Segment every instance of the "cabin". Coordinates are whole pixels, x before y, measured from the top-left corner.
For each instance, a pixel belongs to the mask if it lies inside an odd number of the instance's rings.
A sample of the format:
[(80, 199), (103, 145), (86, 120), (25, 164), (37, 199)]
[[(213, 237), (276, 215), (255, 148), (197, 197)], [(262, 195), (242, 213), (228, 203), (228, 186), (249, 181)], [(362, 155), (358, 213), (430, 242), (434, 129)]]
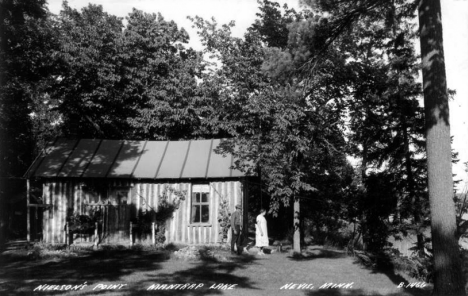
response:
[[(156, 230), (164, 234), (166, 243), (175, 242), (194, 244), (204, 244), (219, 243), (225, 241), (226, 226), (221, 220), (235, 210), (235, 204), (241, 204), (244, 215), (244, 226), (247, 230), (248, 195), (247, 176), (242, 172), (233, 168), (235, 158), (231, 155), (222, 155), (215, 152), (215, 148), (223, 141), (219, 139), (183, 141), (144, 141), (89, 139), (78, 140), (59, 138), (49, 145), (26, 172), (25, 177), (28, 181), (28, 213), (27, 218), (28, 240), (38, 240), (46, 243), (59, 244), (84, 241), (103, 243), (149, 242), (151, 235), (140, 230), (144, 227), (154, 227), (154, 214), (166, 203), (176, 205), (172, 215)], [(87, 235), (77, 232), (70, 237), (70, 225), (77, 217), (89, 217), (96, 226), (92, 234)], [(40, 193), (34, 193), (30, 187), (32, 183), (41, 188)]]

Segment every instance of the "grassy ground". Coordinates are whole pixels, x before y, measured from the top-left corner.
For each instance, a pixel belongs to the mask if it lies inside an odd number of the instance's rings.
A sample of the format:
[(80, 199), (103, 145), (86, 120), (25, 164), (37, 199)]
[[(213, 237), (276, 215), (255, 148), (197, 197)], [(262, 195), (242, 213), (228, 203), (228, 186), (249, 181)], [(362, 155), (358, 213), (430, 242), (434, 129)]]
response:
[[(211, 251), (217, 256), (206, 257), (201, 260), (183, 260), (175, 257), (173, 251), (144, 248), (131, 249), (125, 248), (93, 250), (89, 249), (73, 251), (49, 251), (50, 256), (38, 255), (29, 251), (4, 253), (0, 257), (0, 295), (161, 295), (298, 295), (311, 296), (404, 295), (409, 296), (430, 295), (430, 286), (424, 289), (416, 288), (398, 288), (399, 283), (407, 281), (402, 277), (390, 271), (368, 269), (357, 263), (354, 258), (339, 251), (324, 249), (318, 245), (308, 248), (308, 256), (304, 258), (293, 258), (288, 252), (259, 256), (255, 254), (231, 255), (229, 251), (216, 248)], [(34, 291), (39, 285), (80, 285), (86, 282), (87, 286), (77, 291), (58, 290), (54, 291)], [(152, 285), (171, 284), (189, 284), (204, 285), (197, 289), (148, 290)], [(326, 283), (345, 284), (353, 283), (350, 289), (338, 288), (318, 288)], [(299, 289), (297, 285), (292, 289), (280, 289), (289, 284), (307, 284), (309, 289)], [(119, 290), (100, 289), (105, 285), (127, 285)], [(223, 288), (232, 287), (232, 289), (209, 289), (213, 284), (217, 285), (224, 284)]]

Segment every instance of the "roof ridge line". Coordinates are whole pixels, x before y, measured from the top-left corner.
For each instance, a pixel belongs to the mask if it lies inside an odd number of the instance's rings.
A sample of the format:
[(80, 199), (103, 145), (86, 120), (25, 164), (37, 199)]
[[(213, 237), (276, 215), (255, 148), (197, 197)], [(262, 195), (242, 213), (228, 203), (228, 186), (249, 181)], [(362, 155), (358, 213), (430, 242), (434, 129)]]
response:
[(81, 139), (78, 139), (74, 145), (72, 149), (67, 157), (61, 166), (56, 175), (56, 177), (60, 177), (59, 176), (65, 165), (68, 161), (70, 157), (73, 153), (78, 145), (80, 143)]
[[(101, 145), (104, 140), (102, 139), (98, 139), (99, 141), (99, 143), (96, 148), (92, 156), (89, 160), (81, 175), (80, 174), (80, 178), (84, 176), (85, 173), (89, 167), (93, 159), (96, 155), (96, 154), (99, 149)], [(91, 140), (93, 140), (92, 138)]]
[(209, 166), (210, 166), (211, 156), (213, 152), (212, 150), (213, 146), (214, 139), (211, 139), (210, 143), (210, 147), (208, 153), (207, 165), (206, 167), (205, 174), (205, 178), (209, 177), (208, 176)]
[[(31, 164), (25, 174), (26, 179), (27, 178), (30, 178), (38, 169), (46, 157), (46, 152), (45, 154), (46, 149), (52, 146), (57, 142), (59, 138), (57, 137), (55, 137), (54, 141), (49, 145), (43, 149)], [(39, 162), (34, 169), (33, 173), (32, 171), (31, 173), (30, 171), (38, 158), (39, 158), (42, 157)]]
[(130, 178), (134, 177), (134, 173), (137, 167), (138, 166), (142, 156), (145, 150), (146, 146), (148, 142), (148, 140), (145, 140), (145, 142), (143, 146), (137, 161), (136, 162), (130, 174)]
[(109, 167), (109, 168), (104, 177), (104, 178), (108, 178), (108, 176), (116, 161), (121, 152), (123, 147), (126, 140), (118, 140), (122, 142), (121, 143), (119, 149), (110, 166)]
[(191, 145), (192, 140), (189, 140), (189, 141), (186, 154), (184, 160), (179, 177), (179, 179), (181, 179), (183, 174), (183, 172), (185, 168), (188, 157), (190, 151)]
[(162, 155), (158, 166), (156, 172), (154, 176), (154, 179), (157, 179), (158, 174), (165, 156), (170, 142), (171, 141), (167, 140), (166, 143), (163, 154)]

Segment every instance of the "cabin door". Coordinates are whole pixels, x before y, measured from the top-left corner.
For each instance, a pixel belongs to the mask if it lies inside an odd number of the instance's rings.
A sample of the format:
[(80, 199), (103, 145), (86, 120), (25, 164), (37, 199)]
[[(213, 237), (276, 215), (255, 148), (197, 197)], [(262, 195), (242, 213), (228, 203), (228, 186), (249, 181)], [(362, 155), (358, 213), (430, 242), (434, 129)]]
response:
[(129, 191), (128, 189), (118, 189), (111, 192), (109, 196), (109, 202), (105, 208), (103, 215), (102, 228), (102, 242), (109, 243), (127, 243), (129, 240), (130, 214), (130, 208), (127, 203)]

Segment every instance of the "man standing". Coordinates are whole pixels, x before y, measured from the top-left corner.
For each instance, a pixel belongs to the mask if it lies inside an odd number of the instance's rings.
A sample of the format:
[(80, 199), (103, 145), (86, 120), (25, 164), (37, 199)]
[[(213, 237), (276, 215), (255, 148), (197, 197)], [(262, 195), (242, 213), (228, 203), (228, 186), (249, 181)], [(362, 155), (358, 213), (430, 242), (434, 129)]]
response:
[(235, 208), (236, 208), (235, 212), (231, 215), (231, 227), (232, 231), (231, 248), (231, 253), (235, 253), (234, 247), (235, 243), (237, 248), (237, 253), (238, 255), (242, 254), (242, 249), (241, 245), (242, 237), (242, 221), (241, 206), (236, 204)]

